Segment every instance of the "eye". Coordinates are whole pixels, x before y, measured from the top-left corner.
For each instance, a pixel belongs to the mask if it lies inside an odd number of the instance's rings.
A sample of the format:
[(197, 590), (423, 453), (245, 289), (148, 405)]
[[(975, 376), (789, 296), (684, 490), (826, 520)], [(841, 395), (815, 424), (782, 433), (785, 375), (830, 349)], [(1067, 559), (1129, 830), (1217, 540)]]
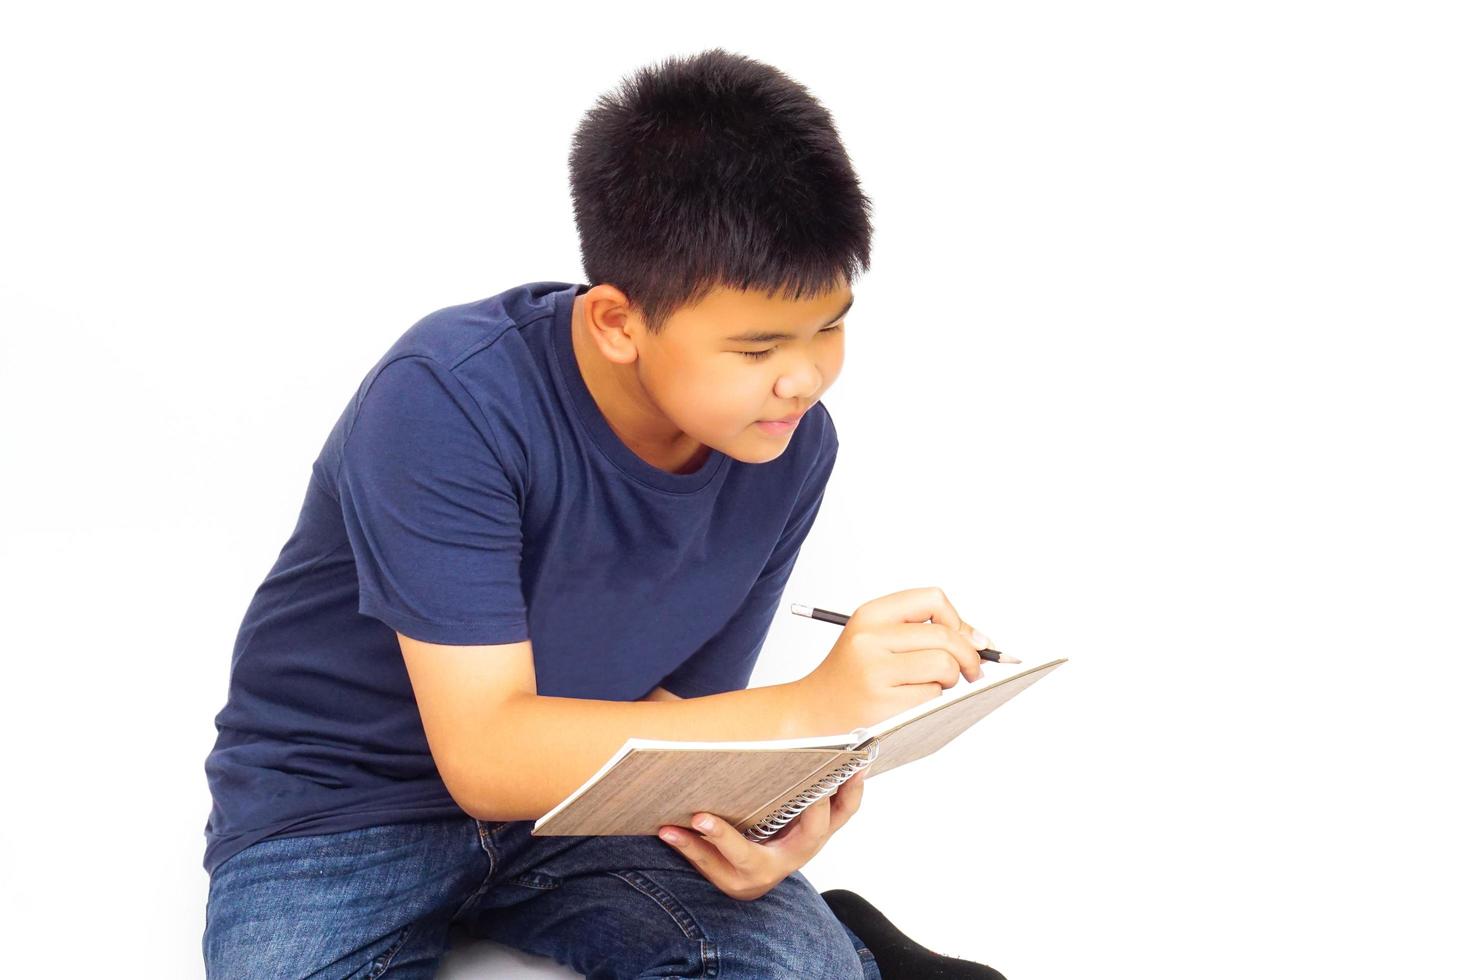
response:
[[(735, 352), (746, 358), (757, 361), (762, 360), (774, 352), (775, 348), (770, 348), (765, 350), (756, 352)], [(840, 323), (831, 327), (823, 329), (820, 333), (829, 333), (841, 330), (843, 325)]]

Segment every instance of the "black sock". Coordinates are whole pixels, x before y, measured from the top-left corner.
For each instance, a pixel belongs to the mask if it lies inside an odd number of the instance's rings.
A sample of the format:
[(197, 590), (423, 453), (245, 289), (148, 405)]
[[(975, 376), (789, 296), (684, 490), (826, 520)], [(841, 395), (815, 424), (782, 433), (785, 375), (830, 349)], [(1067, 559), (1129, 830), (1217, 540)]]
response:
[(873, 954), (883, 980), (1005, 980), (1004, 976), (989, 966), (940, 954), (927, 949), (904, 934), (868, 901), (855, 893), (844, 889), (831, 889), (820, 894), (838, 918), (860, 938)]

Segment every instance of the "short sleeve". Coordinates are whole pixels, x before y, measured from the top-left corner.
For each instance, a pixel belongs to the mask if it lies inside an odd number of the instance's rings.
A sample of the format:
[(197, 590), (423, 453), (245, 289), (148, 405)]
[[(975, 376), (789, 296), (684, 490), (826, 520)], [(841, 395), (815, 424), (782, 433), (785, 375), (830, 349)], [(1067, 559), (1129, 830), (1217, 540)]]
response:
[(748, 684), (802, 546), (819, 513), (836, 459), (837, 443), (834, 428), (826, 454), (803, 485), (797, 503), (766, 565), (737, 611), (722, 629), (659, 685), (680, 697), (698, 697), (745, 688)]
[(520, 505), (514, 482), (503, 466), (483, 412), (448, 369), (427, 357), (409, 356), (391, 361), (372, 379), (345, 440), (337, 480), (340, 505), (357, 572), (359, 611), (410, 637), (432, 643), (469, 645), (517, 642), (528, 638), (526, 610), (520, 579), (521, 540)]

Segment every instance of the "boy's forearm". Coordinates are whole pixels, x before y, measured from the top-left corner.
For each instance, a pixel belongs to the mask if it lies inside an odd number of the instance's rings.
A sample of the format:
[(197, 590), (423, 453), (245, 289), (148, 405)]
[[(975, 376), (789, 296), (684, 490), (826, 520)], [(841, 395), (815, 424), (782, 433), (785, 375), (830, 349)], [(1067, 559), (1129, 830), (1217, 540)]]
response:
[(805, 734), (794, 683), (745, 689), (697, 698), (626, 702), (520, 695), (503, 702), (487, 721), (476, 767), (477, 784), (472, 801), (459, 801), (471, 815), (486, 821), (536, 820), (580, 786), (630, 737), (678, 740), (750, 740), (793, 737)]

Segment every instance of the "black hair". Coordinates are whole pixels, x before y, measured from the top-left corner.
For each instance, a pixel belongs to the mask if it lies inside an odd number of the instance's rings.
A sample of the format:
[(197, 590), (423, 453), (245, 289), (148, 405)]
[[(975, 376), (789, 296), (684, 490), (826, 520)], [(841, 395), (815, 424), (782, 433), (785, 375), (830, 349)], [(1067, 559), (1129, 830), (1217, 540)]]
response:
[(611, 283), (625, 293), (651, 333), (659, 333), (676, 309), (699, 302), (718, 286), (740, 290), (760, 289), (792, 299), (830, 292), (869, 268), (871, 202), (863, 193), (829, 112), (806, 88), (771, 66), (715, 47), (692, 56), (641, 68), (596, 102), (576, 128), (569, 157), (570, 184), (585, 276), (590, 284)]

